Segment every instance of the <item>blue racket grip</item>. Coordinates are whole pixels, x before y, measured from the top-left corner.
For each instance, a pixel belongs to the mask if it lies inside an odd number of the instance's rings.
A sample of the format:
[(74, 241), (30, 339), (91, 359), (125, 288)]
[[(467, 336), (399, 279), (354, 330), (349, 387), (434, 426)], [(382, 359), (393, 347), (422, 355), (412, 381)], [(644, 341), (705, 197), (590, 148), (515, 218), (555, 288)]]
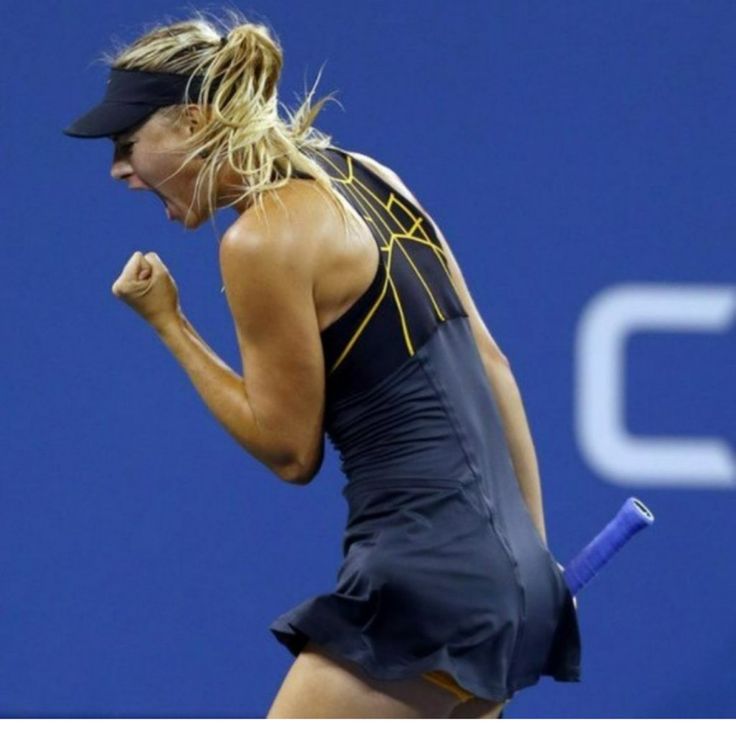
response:
[(565, 581), (573, 596), (593, 578), (599, 571), (634, 534), (652, 524), (655, 518), (650, 510), (638, 499), (630, 497), (623, 505), (617, 514), (595, 538), (566, 565), (563, 573)]

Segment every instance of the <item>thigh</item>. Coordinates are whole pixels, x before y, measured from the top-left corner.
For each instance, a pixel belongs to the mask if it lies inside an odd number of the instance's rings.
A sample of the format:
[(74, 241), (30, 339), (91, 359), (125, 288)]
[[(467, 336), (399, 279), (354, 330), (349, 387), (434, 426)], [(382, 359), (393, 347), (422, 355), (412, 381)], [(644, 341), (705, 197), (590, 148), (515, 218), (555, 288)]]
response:
[(358, 665), (347, 660), (338, 660), (310, 641), (297, 657), (284, 680), (266, 718), (447, 718), (458, 701), (454, 695), (419, 677), (397, 681), (377, 680), (369, 677)]
[(450, 718), (482, 718), (491, 719), (498, 718), (502, 709), (509, 701), (498, 702), (477, 698), (475, 698), (466, 702), (458, 704), (451, 712)]

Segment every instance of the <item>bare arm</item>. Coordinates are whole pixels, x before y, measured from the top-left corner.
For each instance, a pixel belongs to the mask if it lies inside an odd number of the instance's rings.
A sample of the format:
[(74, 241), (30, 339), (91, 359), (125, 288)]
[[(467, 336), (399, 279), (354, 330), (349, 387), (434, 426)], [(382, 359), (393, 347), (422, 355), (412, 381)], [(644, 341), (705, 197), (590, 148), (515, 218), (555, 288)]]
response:
[(288, 218), (269, 200), (265, 202), (266, 217), (248, 209), (227, 231), (220, 244), (220, 266), (243, 363), (243, 376), (230, 369), (207, 345), (181, 312), (156, 326), (158, 333), (185, 370), (212, 413), (244, 449), (284, 480), (298, 484), (308, 483), (321, 466), (324, 448), (323, 416), (324, 408), (324, 364), (313, 294), (313, 247), (319, 222), (313, 203), (292, 193), (282, 195), (288, 209)]
[(496, 399), (511, 457), (521, 492), (533, 522), (543, 541), (547, 546), (540, 478), (536, 455), (519, 388), (510, 367), (510, 363), (491, 335), (476, 307), (470, 294), (461, 271), (443, 234), (395, 172), (364, 155), (350, 152), (352, 156), (364, 163), (417, 206), (434, 228), (448, 257), (453, 283), (465, 310), (469, 316), (471, 328), (489, 381)]
[(298, 484), (307, 484), (318, 471), (323, 460), (324, 440), (325, 366), (314, 296), (315, 257), (323, 228), (322, 210), (314, 203), (318, 196), (308, 184), (299, 183), (282, 191), (278, 200), (265, 197), (263, 212), (251, 207), (228, 230), (220, 244), (221, 271), (241, 353), (245, 387), (251, 409), (267, 445), (284, 453), (287, 462), (285, 479)]
[(184, 314), (180, 313), (176, 319), (172, 318), (157, 327), (158, 334), (185, 371), (210, 411), (236, 441), (251, 454), (283, 479), (288, 480), (292, 459), (287, 450), (271, 442), (261, 432), (251, 407), (242, 377), (233, 371), (207, 344), (196, 331)]
[(250, 386), (211, 350), (184, 315), (180, 306), (177, 287), (166, 266), (155, 252), (144, 253), (137, 251), (132, 254), (119, 276), (112, 285), (112, 293), (131, 307), (155, 329), (163, 341), (183, 367), (206, 405), (219, 421), (242, 446), (280, 476), (288, 481), (299, 456), (292, 436), (264, 432), (262, 417), (255, 411)]

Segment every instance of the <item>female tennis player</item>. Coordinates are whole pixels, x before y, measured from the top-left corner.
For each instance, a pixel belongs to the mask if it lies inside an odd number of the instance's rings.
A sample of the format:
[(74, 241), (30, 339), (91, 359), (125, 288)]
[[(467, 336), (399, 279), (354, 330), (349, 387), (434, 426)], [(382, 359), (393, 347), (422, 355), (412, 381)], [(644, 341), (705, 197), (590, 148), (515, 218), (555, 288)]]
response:
[(211, 349), (183, 314), (173, 278), (156, 252), (133, 252), (111, 290), (151, 325), (188, 375), (208, 408), (242, 447), (286, 482), (308, 484), (321, 469), (325, 432), (340, 453), (349, 513), (337, 585), (275, 618), (270, 630), (296, 657), (269, 710), (268, 717), (497, 717), (514, 693), (547, 675), (561, 681), (579, 681), (580, 641), (574, 602), (547, 544), (537, 464), (522, 401), (508, 361), (480, 317), (450, 247), (432, 218), (393, 171), (368, 156), (339, 148), (312, 124), (327, 97), (312, 105), (313, 87), (297, 111), (280, 118), (277, 91), (283, 52), (268, 27), (234, 15), (223, 23), (200, 16), (155, 28), (106, 59), (112, 68), (104, 100), (64, 131), (71, 136), (113, 139), (112, 177), (132, 189), (150, 191), (161, 199), (168, 217), (193, 230), (227, 206), (239, 215), (220, 240), (220, 268), (243, 362), (243, 376), (230, 369)]

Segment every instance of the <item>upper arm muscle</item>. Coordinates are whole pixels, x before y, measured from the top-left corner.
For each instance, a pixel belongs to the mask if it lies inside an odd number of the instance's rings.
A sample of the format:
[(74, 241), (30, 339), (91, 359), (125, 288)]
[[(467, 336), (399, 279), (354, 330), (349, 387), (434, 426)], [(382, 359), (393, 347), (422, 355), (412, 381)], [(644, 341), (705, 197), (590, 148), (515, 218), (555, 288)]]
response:
[(293, 227), (281, 227), (274, 222), (278, 215), (276, 210), (267, 230), (262, 230), (247, 211), (224, 236), (220, 250), (220, 263), (228, 303), (233, 317), (242, 359), (246, 393), (264, 445), (268, 448), (269, 458), (263, 461), (275, 468), (298, 467), (302, 473), (311, 474), (322, 457), (324, 396), (325, 392), (323, 354), (313, 295), (312, 263), (308, 249), (297, 241)]

